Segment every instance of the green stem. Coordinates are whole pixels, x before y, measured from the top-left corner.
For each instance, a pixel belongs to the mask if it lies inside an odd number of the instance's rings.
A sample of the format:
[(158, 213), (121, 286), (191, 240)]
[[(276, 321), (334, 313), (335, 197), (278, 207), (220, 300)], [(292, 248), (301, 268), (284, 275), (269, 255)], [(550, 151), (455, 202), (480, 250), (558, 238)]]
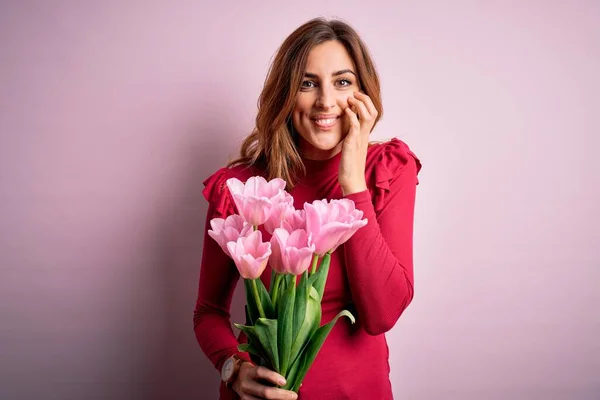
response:
[(257, 226), (253, 226), (253, 231), (255, 231), (259, 228)]
[(272, 293), (272, 301), (274, 309), (276, 309), (276, 306), (278, 298), (278, 293), (281, 279), (283, 276), (282, 274), (276, 273), (276, 276), (274, 281), (274, 285)]
[(314, 254), (313, 256), (311, 268), (311, 274), (309, 275), (313, 275), (316, 271), (317, 264), (319, 256), (318, 254)]
[[(252, 288), (259, 315), (262, 318), (266, 318), (262, 304), (260, 300), (260, 299), (257, 286), (256, 281), (255, 279), (251, 279)], [(256, 278), (259, 279), (261, 278)]]

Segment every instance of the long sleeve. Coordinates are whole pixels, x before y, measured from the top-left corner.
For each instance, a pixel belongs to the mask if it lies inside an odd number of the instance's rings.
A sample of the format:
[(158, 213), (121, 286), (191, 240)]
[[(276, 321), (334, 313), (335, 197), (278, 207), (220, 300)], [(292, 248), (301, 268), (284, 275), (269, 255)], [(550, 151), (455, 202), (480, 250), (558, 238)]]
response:
[[(364, 218), (368, 218), (368, 224), (362, 228), (343, 246), (348, 277), (352, 297), (358, 312), (358, 317), (367, 333), (374, 335), (385, 333), (393, 327), (402, 313), (413, 299), (414, 291), (413, 266), (413, 228), (416, 187), (418, 183), (417, 174), (420, 168), (420, 163), (412, 153), (403, 150), (403, 154), (396, 158), (397, 162), (393, 169), (386, 169), (388, 179), (384, 183), (386, 197), (373, 200), (368, 190), (346, 196), (355, 202), (357, 209), (364, 211)], [(376, 165), (375, 168), (386, 168), (385, 165)]]
[(229, 214), (234, 212), (224, 188), (226, 173), (222, 170), (205, 182), (206, 186), (205, 195), (209, 201), (209, 205), (204, 232), (204, 240), (200, 274), (198, 294), (193, 317), (195, 335), (202, 350), (214, 365), (216, 369), (220, 371), (222, 365), (227, 358), (235, 353), (250, 362), (249, 354), (237, 350), (238, 341), (233, 332), (230, 320), (230, 307), (234, 291), (240, 276), (232, 260), (208, 234), (211, 219), (217, 217), (225, 218)]

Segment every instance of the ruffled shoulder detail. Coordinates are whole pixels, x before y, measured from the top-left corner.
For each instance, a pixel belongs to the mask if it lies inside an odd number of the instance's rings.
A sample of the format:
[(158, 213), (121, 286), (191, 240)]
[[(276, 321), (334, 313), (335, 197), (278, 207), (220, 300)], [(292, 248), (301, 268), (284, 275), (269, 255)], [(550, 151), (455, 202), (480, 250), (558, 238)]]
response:
[(374, 206), (376, 212), (382, 209), (386, 200), (386, 196), (390, 191), (390, 183), (396, 178), (401, 175), (405, 167), (413, 161), (416, 165), (416, 173), (418, 174), (422, 166), (418, 157), (412, 152), (407, 144), (396, 138), (392, 138), (390, 141), (373, 145), (369, 150), (367, 169), (367, 177)]
[(231, 169), (226, 167), (220, 169), (214, 173), (203, 182), (204, 186), (205, 186), (202, 192), (206, 200), (214, 207), (215, 211), (214, 218), (224, 218), (236, 212), (233, 200), (226, 184), (227, 180), (232, 177)]

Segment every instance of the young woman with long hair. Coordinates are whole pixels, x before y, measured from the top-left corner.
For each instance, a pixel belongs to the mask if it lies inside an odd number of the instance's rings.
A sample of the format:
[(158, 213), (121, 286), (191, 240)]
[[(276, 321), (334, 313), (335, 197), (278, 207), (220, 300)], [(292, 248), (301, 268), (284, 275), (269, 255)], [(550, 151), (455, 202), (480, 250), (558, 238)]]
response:
[[(202, 349), (219, 372), (228, 359), (234, 359), (239, 366), (233, 379), (220, 387), (221, 399), (295, 399), (297, 394), (275, 387), (281, 377), (275, 372), (254, 364), (247, 353), (238, 351), (237, 345), (247, 340), (242, 332), (236, 339), (231, 327), (230, 308), (233, 293), (240, 276), (232, 261), (206, 233), (213, 217), (225, 218), (237, 211), (225, 183), (231, 176), (245, 181), (252, 176), (284, 179), (297, 209), (314, 200), (349, 198), (369, 222), (332, 254), (331, 264), (322, 302), (324, 321), (329, 321), (341, 310), (351, 308), (357, 319), (354, 325), (342, 317), (334, 327), (307, 374), (299, 391), (301, 399), (392, 399), (391, 383), (389, 379), (389, 354), (385, 333), (391, 329), (413, 298), (413, 224), (417, 177), (422, 164), (405, 143), (395, 138), (383, 143), (371, 143), (368, 137), (383, 114), (378, 74), (367, 47), (353, 28), (341, 21), (318, 18), (305, 23), (288, 36), (279, 49), (269, 71), (260, 98), (255, 130), (244, 141), (238, 158), (206, 179), (203, 194), (209, 202), (198, 294), (194, 317), (195, 334)], [(268, 265), (261, 278), (268, 289), (271, 271)]]

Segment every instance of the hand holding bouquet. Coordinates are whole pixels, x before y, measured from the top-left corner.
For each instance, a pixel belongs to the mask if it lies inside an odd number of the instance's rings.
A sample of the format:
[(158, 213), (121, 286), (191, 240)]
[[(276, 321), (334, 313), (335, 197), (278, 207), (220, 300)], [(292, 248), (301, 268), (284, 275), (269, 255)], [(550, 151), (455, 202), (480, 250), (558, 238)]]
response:
[[(227, 185), (239, 213), (231, 215), (225, 219), (217, 218), (210, 221), (211, 229), (207, 232), (233, 260), (245, 284), (248, 325), (234, 324), (248, 336), (248, 343), (238, 345), (239, 350), (250, 353), (260, 364), (286, 377), (286, 384), (283, 388), (297, 392), (301, 383), (336, 321), (342, 316), (346, 316), (354, 323), (354, 317), (348, 310), (343, 310), (329, 322), (321, 326), (321, 303), (329, 269), (331, 253), (344, 243), (360, 228), (368, 224), (361, 211), (356, 209), (353, 201), (345, 199), (327, 201), (319, 200), (304, 204), (303, 210), (296, 210), (293, 205), (293, 197), (284, 190), (287, 182), (277, 178), (267, 182), (263, 177), (256, 176), (243, 183), (234, 177), (228, 180)], [(268, 263), (272, 267), (268, 292), (260, 278)], [(265, 242), (259, 228), (263, 224), (271, 239)]]

